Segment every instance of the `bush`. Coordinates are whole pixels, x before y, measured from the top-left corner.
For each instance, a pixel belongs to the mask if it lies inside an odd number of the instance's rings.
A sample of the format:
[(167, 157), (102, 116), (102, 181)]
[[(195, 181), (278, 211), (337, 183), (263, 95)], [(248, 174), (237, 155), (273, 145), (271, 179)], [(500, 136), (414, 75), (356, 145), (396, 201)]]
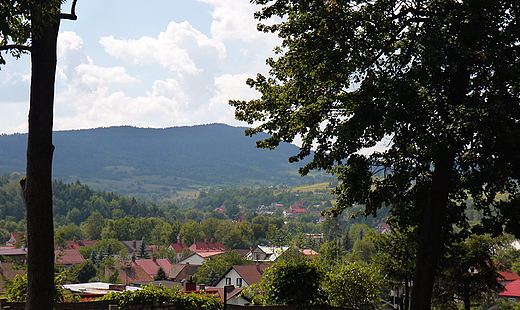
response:
[(198, 294), (194, 293), (188, 294), (177, 289), (170, 289), (162, 285), (159, 287), (155, 287), (151, 283), (140, 290), (132, 291), (125, 291), (121, 293), (117, 292), (112, 292), (98, 299), (99, 300), (117, 300), (118, 304), (121, 309), (126, 309), (130, 303), (149, 304), (156, 302), (160, 303), (165, 302), (172, 303), (175, 308), (189, 310), (198, 310), (203, 308), (209, 310), (221, 310), (221, 304), (216, 296), (208, 294)]

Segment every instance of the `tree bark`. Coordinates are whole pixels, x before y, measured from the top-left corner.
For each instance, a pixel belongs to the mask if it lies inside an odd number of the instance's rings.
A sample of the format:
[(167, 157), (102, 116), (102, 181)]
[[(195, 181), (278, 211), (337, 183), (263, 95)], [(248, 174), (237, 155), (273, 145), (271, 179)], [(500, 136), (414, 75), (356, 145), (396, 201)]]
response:
[(455, 156), (454, 151), (446, 147), (444, 150), (440, 150), (436, 163), (425, 211), (421, 226), (419, 238), (415, 272), (411, 297), (411, 310), (429, 310), (431, 307), (432, 292), (439, 258), (443, 248), (442, 231), (446, 215), (446, 209), (453, 171), (454, 160)]
[(28, 281), (26, 310), (52, 310), (54, 295), (54, 256), (52, 188), (52, 160), (54, 147), (52, 143), (53, 108), (56, 64), (57, 60), (56, 49), (59, 24), (59, 12), (46, 12), (44, 17), (41, 2), (36, 1), (31, 4), (31, 24), (32, 30), (30, 106), (29, 117), (26, 179), (21, 181), (26, 207), (27, 233), (27, 251)]

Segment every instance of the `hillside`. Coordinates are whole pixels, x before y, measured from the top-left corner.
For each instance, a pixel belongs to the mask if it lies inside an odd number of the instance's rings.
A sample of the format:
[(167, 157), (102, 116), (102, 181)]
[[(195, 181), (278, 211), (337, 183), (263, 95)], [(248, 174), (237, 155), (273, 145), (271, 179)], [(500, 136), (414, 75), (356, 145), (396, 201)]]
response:
[[(298, 152), (298, 147), (288, 144), (282, 144), (273, 151), (255, 148), (255, 141), (269, 137), (264, 134), (252, 138), (244, 136), (244, 127), (234, 127), (222, 124), (211, 124), (186, 127), (175, 127), (163, 129), (137, 128), (128, 126), (67, 131), (58, 131), (54, 133), (54, 142), (55, 148), (53, 177), (70, 183), (78, 180), (94, 189), (112, 191), (139, 196), (178, 197), (179, 193), (184, 195), (201, 187), (255, 186), (284, 184), (290, 186), (310, 182), (312, 178), (301, 178), (297, 172), (299, 165), (289, 165), (288, 158)], [(17, 171), (23, 174), (25, 170), (25, 162), (26, 134), (0, 135), (0, 173)]]

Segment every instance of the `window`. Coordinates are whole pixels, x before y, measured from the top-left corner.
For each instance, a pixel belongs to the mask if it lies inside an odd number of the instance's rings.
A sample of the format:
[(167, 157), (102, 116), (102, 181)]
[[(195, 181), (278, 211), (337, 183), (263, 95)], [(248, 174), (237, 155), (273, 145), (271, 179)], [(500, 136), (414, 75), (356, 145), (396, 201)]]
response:
[(237, 278), (236, 281), (236, 285), (237, 287), (241, 287), (242, 285), (242, 278)]
[(225, 280), (225, 285), (231, 285), (231, 278), (226, 277)]

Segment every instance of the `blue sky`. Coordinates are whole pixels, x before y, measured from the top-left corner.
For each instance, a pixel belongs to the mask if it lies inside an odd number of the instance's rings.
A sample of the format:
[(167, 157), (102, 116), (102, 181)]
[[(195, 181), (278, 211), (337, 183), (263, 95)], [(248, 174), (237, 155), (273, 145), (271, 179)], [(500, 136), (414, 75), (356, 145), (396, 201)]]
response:
[[(234, 120), (234, 110), (227, 103), (230, 98), (248, 100), (259, 96), (244, 83), (248, 77), (254, 77), (258, 72), (267, 73), (265, 58), (273, 56), (272, 49), (281, 42), (275, 35), (257, 32), (253, 13), (261, 8), (245, 0), (125, 0), (78, 0), (76, 10), (78, 21), (63, 20), (60, 29), (56, 86), (54, 130), (93, 128), (103, 126), (127, 125), (158, 128), (219, 122), (234, 125), (247, 125)], [(0, 133), (26, 132), (29, 94), (30, 57), (27, 55), (17, 60), (6, 56), (7, 65), (0, 67)], [(69, 11), (70, 1), (63, 4), (62, 11)]]

